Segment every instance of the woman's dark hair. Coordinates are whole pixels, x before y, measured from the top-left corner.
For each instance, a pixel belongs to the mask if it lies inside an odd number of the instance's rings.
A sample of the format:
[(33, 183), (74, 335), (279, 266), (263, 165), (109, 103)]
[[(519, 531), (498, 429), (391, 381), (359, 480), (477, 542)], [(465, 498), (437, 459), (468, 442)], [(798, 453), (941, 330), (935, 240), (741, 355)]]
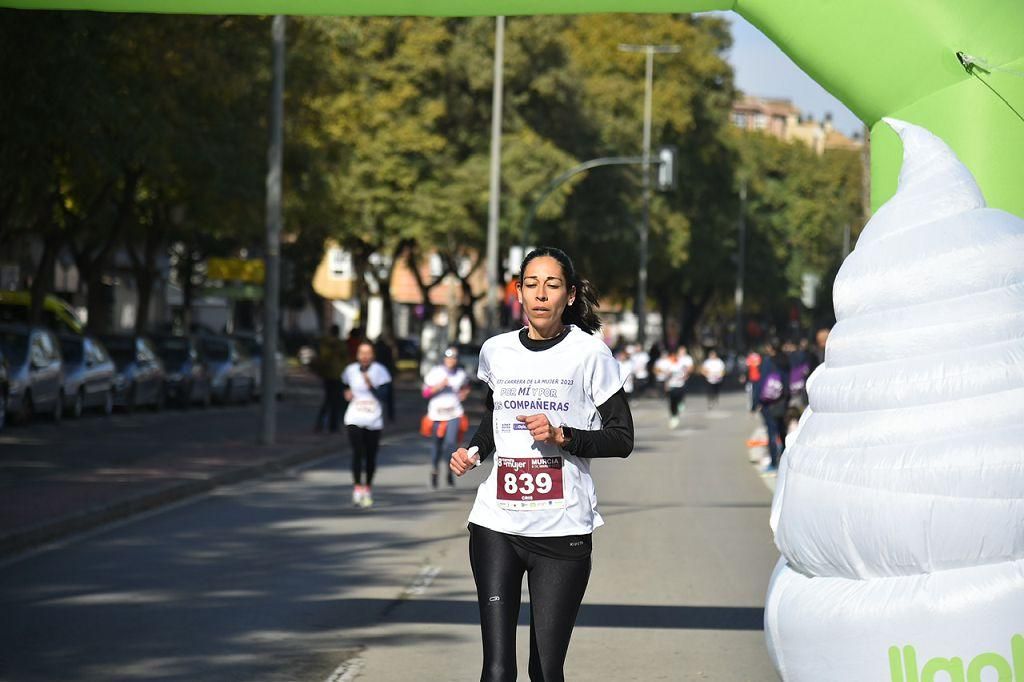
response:
[(578, 275), (570, 258), (565, 252), (558, 248), (545, 246), (533, 250), (523, 260), (519, 273), (519, 281), (523, 283), (526, 266), (534, 259), (540, 257), (550, 257), (558, 261), (561, 266), (566, 282), (567, 288), (576, 288), (576, 294), (572, 305), (567, 305), (562, 316), (562, 323), (567, 324), (574, 324), (587, 333), (592, 334), (600, 329), (602, 322), (596, 311), (599, 306), (598, 293), (591, 283)]

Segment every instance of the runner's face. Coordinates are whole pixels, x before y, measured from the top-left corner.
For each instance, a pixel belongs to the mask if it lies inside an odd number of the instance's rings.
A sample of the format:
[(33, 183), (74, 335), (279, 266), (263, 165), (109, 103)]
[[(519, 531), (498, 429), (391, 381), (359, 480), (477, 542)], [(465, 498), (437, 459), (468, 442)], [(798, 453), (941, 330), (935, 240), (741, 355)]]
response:
[(357, 353), (357, 361), (361, 367), (365, 369), (371, 365), (374, 359), (374, 352), (371, 346), (364, 344), (359, 346)]
[(533, 259), (527, 266), (519, 290), (519, 299), (525, 310), (531, 326), (541, 330), (550, 330), (561, 325), (562, 315), (571, 297), (575, 296), (575, 289), (567, 286), (561, 264), (554, 257), (542, 256)]
[(453, 370), (457, 367), (458, 363), (458, 359), (457, 355), (448, 356), (446, 355), (444, 359), (444, 364), (449, 370)]

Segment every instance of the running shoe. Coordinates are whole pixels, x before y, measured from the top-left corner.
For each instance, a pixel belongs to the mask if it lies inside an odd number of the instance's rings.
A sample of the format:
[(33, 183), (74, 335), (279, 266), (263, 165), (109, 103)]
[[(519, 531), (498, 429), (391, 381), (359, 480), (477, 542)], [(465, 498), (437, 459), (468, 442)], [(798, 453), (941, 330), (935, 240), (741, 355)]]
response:
[(352, 504), (355, 506), (361, 506), (365, 495), (364, 487), (360, 485), (355, 485), (353, 489), (352, 500)]
[(367, 508), (371, 507), (374, 503), (370, 486), (364, 486), (363, 491), (363, 495), (360, 504), (361, 508)]
[(674, 430), (678, 428), (679, 424), (679, 418), (677, 417), (671, 417), (669, 420), (669, 428)]

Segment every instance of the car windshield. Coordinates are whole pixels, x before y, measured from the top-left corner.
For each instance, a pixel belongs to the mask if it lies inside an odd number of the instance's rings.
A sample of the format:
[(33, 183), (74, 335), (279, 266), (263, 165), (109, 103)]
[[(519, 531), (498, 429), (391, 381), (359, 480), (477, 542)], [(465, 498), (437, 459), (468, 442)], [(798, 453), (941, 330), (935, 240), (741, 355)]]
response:
[(187, 341), (178, 339), (160, 341), (158, 348), (159, 355), (167, 369), (178, 369), (189, 360), (189, 345)]
[(60, 338), (60, 345), (64, 361), (68, 363), (77, 364), (81, 363), (83, 359), (83, 353), (84, 345), (81, 339), (65, 338)]
[(28, 336), (17, 332), (4, 331), (0, 331), (0, 346), (10, 365), (22, 365), (26, 360), (28, 348)]
[(262, 345), (257, 339), (249, 337), (237, 337), (238, 342), (247, 353), (254, 356), (258, 356), (262, 354)]
[(214, 361), (227, 361), (230, 357), (229, 345), (225, 342), (208, 340), (203, 342), (202, 350), (204, 355), (208, 358)]

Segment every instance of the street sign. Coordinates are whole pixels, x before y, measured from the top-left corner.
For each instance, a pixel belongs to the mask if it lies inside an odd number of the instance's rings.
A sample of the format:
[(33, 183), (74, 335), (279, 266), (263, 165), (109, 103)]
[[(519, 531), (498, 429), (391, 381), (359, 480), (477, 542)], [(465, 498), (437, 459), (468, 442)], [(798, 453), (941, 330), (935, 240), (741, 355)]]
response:
[(677, 178), (678, 174), (677, 161), (678, 152), (676, 147), (670, 146), (663, 146), (659, 148), (657, 158), (658, 158), (657, 177), (656, 187), (658, 191), (667, 191), (674, 190), (677, 185)]

